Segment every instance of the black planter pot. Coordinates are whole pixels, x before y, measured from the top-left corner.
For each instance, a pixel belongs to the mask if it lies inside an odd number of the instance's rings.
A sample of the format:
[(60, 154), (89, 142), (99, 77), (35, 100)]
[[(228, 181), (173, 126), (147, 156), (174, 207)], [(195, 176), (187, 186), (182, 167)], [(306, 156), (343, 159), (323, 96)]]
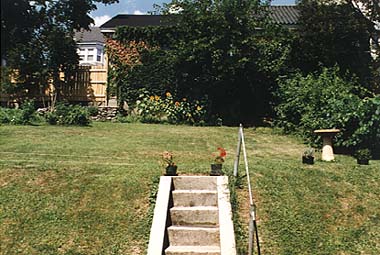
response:
[(177, 166), (169, 166), (167, 167), (166, 168), (166, 174), (164, 175), (169, 176), (177, 176)]
[(369, 165), (369, 160), (367, 159), (357, 159), (357, 164), (362, 165)]
[(302, 159), (302, 163), (305, 164), (310, 164), (310, 165), (314, 164), (314, 157), (309, 157), (303, 156)]
[(211, 164), (211, 169), (210, 176), (219, 176), (223, 175), (222, 168), (222, 164)]

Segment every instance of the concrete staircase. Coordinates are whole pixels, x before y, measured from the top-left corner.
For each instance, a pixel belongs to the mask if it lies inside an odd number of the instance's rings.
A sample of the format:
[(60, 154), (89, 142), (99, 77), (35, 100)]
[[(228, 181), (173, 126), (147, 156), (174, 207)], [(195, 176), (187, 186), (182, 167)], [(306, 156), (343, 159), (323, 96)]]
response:
[(216, 177), (177, 177), (173, 179), (174, 190), (172, 190), (173, 206), (170, 210), (170, 216), (172, 225), (168, 227), (169, 246), (165, 251), (166, 255), (199, 255), (203, 254), (212, 255), (220, 255), (220, 242), (219, 219), (218, 205), (217, 182)]
[(166, 176), (161, 176), (157, 198), (147, 255), (236, 255), (235, 240), (233, 227), (231, 206), (229, 198), (228, 179), (226, 176), (178, 176), (174, 177)]

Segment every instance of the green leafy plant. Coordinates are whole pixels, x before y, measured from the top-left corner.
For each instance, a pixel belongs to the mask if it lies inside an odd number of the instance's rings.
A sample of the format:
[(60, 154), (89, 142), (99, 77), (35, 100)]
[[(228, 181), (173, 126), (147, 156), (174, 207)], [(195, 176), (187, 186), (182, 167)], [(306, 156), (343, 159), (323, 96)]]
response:
[(21, 124), (21, 117), (22, 113), (21, 109), (16, 109), (0, 108), (0, 123), (5, 124)]
[(162, 155), (162, 159), (165, 167), (176, 166), (176, 165), (173, 160), (173, 153), (166, 151), (164, 151)]
[(360, 149), (355, 152), (354, 157), (359, 160), (370, 160), (371, 158), (371, 151), (368, 149)]
[(303, 157), (310, 158), (314, 158), (314, 149), (310, 147), (306, 149), (303, 153)]
[(40, 121), (36, 114), (34, 105), (34, 101), (30, 100), (26, 100), (19, 109), (1, 108), (0, 109), (0, 123), (5, 124), (25, 125), (29, 125), (33, 123), (34, 122), (38, 122)]
[(87, 109), (89, 116), (97, 116), (98, 114), (98, 107), (94, 106), (88, 106)]
[(339, 68), (324, 68), (322, 72), (304, 76), (297, 74), (290, 78), (279, 81), (279, 90), (277, 94), (279, 102), (275, 109), (277, 117), (275, 123), (287, 133), (295, 132), (301, 134), (309, 144), (317, 145), (321, 142), (321, 138), (313, 135), (312, 131), (318, 129), (330, 128), (332, 127), (339, 128), (342, 132), (337, 135), (335, 141), (335, 145), (339, 147), (344, 147), (351, 150), (362, 147), (369, 148), (374, 151), (379, 148), (380, 140), (380, 96), (375, 96), (358, 84), (354, 78), (346, 77), (340, 74)]
[(47, 114), (46, 117), (47, 122), (52, 125), (71, 125), (88, 126), (90, 123), (89, 115), (87, 109), (78, 105), (72, 105), (58, 104), (55, 110)]

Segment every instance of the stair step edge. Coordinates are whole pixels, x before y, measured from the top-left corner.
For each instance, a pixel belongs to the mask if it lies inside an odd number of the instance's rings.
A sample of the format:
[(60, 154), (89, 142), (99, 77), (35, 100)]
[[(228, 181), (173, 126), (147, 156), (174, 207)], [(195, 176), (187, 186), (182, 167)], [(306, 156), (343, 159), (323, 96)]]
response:
[(216, 206), (177, 206), (170, 208), (170, 211), (188, 211), (197, 211), (195, 210), (204, 211), (218, 211), (218, 207)]
[(176, 225), (172, 225), (168, 227), (168, 230), (195, 230), (193, 231), (202, 230), (208, 230), (219, 231), (219, 226), (217, 225), (199, 226), (188, 226)]
[(169, 252), (167, 251), (174, 252), (213, 252), (220, 252), (220, 247), (218, 246), (170, 246), (164, 251)]
[(206, 190), (190, 189), (176, 189), (172, 191), (172, 193), (185, 194), (189, 193), (193, 193), (197, 194), (195, 193), (206, 194), (217, 194), (217, 191), (215, 190)]

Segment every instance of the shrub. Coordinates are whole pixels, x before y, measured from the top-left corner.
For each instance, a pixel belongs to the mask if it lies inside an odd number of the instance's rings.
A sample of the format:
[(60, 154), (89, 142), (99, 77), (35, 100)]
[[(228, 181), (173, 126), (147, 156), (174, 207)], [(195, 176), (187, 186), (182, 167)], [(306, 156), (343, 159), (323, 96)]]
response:
[(25, 125), (32, 124), (33, 121), (37, 121), (38, 120), (36, 114), (33, 101), (27, 100), (29, 101), (25, 101), (19, 109), (0, 108), (0, 123), (4, 124), (8, 124)]
[(20, 118), (21, 120), (22, 110), (20, 109), (16, 109), (0, 108), (0, 123), (3, 124), (21, 124)]
[(55, 110), (54, 111), (47, 114), (46, 119), (49, 124), (56, 125), (73, 125), (86, 126), (90, 124), (89, 114), (86, 108), (78, 105), (72, 105), (58, 104)]
[(98, 107), (94, 106), (88, 106), (87, 109), (89, 116), (92, 116), (93, 117), (98, 115)]
[(359, 106), (358, 104), (356, 115), (357, 127), (350, 138), (344, 144), (347, 146), (359, 148), (369, 148), (373, 154), (375, 158), (380, 158), (380, 94), (372, 98), (366, 98), (360, 101)]
[(276, 124), (281, 127), (287, 132), (299, 132), (310, 142), (314, 144), (319, 143), (320, 137), (316, 137), (313, 133), (315, 129), (338, 128), (343, 131), (336, 136), (336, 145), (352, 149), (365, 147), (372, 149), (380, 144), (380, 137), (379, 128), (380, 124), (379, 115), (379, 97), (364, 98), (369, 95), (367, 91), (358, 85), (354, 80), (340, 77), (338, 68), (326, 68), (319, 74), (310, 74), (305, 77), (297, 73), (293, 78), (279, 81), (279, 89), (278, 93), (279, 103), (275, 109), (277, 114)]
[(21, 107), (21, 117), (20, 119), (21, 123), (19, 124), (23, 124), (25, 125), (27, 124), (31, 124), (32, 121), (36, 119), (36, 115), (34, 101), (30, 100), (28, 100), (24, 102)]

